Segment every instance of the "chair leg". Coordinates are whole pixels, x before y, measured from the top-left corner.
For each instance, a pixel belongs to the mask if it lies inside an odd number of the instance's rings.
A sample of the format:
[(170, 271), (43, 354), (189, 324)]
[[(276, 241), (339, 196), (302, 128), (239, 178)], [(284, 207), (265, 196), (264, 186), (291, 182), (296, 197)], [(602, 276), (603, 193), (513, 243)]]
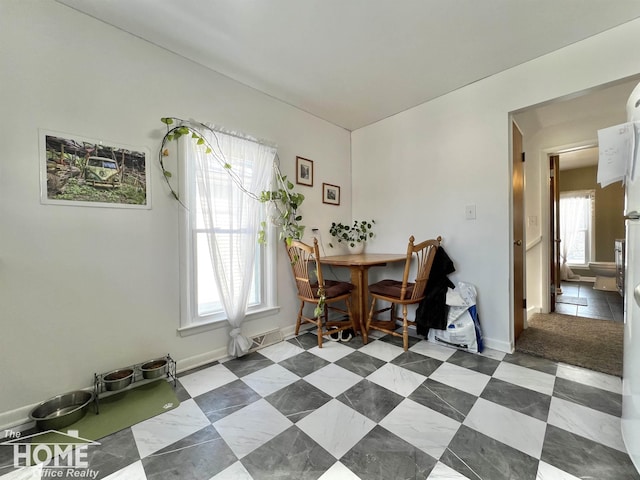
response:
[(323, 320), (325, 325), (326, 325), (327, 313), (327, 309), (326, 304), (323, 313), (319, 315), (315, 318), (317, 327), (318, 347), (322, 349), (323, 339)]
[(300, 307), (298, 313), (296, 322), (295, 335), (298, 335), (301, 324), (302, 312), (303, 314), (304, 301), (301, 301)]
[(376, 299), (372, 298), (371, 302), (371, 306), (368, 314), (366, 318), (366, 322), (362, 329), (363, 335), (363, 343), (366, 344), (368, 343), (368, 332), (373, 319), (376, 301)]
[(366, 332), (362, 323), (362, 315), (360, 321), (360, 325), (357, 324), (353, 317), (353, 313), (351, 307), (351, 298), (346, 298), (345, 302), (347, 310), (348, 316), (350, 320), (353, 331), (354, 338), (357, 334), (359, 329), (363, 339), (363, 343), (366, 344), (368, 339)]
[(408, 327), (407, 310), (407, 306), (403, 305), (403, 342), (404, 351), (408, 351)]

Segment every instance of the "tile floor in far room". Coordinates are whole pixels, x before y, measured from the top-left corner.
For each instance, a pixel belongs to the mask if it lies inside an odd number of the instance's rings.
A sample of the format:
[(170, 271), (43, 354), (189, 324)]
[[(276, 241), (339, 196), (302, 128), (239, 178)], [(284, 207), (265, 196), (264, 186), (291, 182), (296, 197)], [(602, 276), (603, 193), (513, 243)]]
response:
[(558, 300), (562, 301), (562, 297), (578, 297), (586, 301), (587, 305), (578, 305), (556, 302), (556, 313), (606, 320), (623, 321), (623, 297), (616, 291), (602, 291), (593, 289), (593, 282), (587, 282), (583, 281), (575, 282), (563, 282), (561, 284), (563, 294), (558, 296)]
[[(163, 479), (346, 479), (373, 479), (572, 480), (583, 478), (605, 480), (640, 479), (625, 450), (620, 431), (621, 379), (614, 377), (517, 353), (512, 355), (488, 350), (482, 355), (465, 353), (412, 338), (409, 352), (403, 352), (398, 338), (386, 336), (363, 345), (359, 337), (346, 344), (329, 342), (318, 350), (315, 335), (308, 333), (243, 357), (211, 365), (179, 376), (180, 407), (100, 440), (101, 446), (89, 451), (89, 467), (99, 471), (99, 478), (126, 480)], [(4, 467), (2, 480), (40, 477), (38, 473), (12, 471)], [(0, 449), (0, 465), (11, 463), (10, 452)]]

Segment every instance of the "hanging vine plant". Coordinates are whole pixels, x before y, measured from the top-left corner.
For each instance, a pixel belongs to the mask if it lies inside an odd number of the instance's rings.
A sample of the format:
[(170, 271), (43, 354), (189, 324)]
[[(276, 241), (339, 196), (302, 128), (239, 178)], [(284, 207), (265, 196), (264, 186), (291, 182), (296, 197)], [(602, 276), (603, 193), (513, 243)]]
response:
[[(206, 137), (205, 132), (211, 133), (213, 137), (217, 142), (217, 135), (215, 130), (203, 123), (194, 121), (188, 121), (175, 117), (164, 117), (160, 119), (167, 127), (167, 131), (163, 137), (159, 154), (159, 163), (163, 173), (163, 177), (174, 199), (186, 208), (178, 193), (171, 183), (172, 173), (166, 169), (164, 159), (169, 156), (168, 143), (187, 136), (200, 147), (204, 149), (205, 154), (210, 155), (222, 166), (236, 185), (247, 195), (267, 205), (269, 220), (279, 229), (279, 238), (290, 244), (292, 240), (300, 240), (304, 233), (305, 226), (301, 224), (302, 218), (298, 211), (305, 198), (303, 194), (294, 192), (294, 184), (282, 175), (275, 161), (273, 165), (276, 185), (275, 190), (268, 190), (257, 193), (247, 190), (234, 170), (232, 165), (225, 157), (218, 145), (212, 145)], [(266, 222), (262, 222), (258, 237), (260, 243), (266, 243)]]

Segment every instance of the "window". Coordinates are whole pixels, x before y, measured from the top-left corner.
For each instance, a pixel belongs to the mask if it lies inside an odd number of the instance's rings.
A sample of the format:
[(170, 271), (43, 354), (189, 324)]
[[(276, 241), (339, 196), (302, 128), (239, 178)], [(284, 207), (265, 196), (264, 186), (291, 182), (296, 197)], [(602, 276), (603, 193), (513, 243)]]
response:
[(592, 253), (594, 249), (594, 213), (595, 193), (594, 190), (578, 191), (560, 192), (560, 233), (562, 262), (574, 266), (586, 267), (593, 257)]
[[(193, 333), (226, 320), (224, 301), (217, 283), (211, 254), (224, 261), (228, 281), (222, 287), (227, 297), (233, 296), (236, 290), (244, 288), (243, 284), (250, 276), (250, 284), (246, 312), (248, 316), (274, 309), (276, 295), (275, 264), (276, 257), (274, 235), (267, 231), (267, 245), (258, 245), (254, 221), (247, 208), (248, 196), (231, 179), (228, 171), (219, 162), (209, 159), (205, 165), (197, 147), (181, 139), (181, 190), (187, 208), (181, 212), (181, 332)], [(215, 144), (247, 189), (253, 184), (257, 162), (266, 160), (255, 154), (253, 147), (244, 148), (237, 143), (243, 141), (231, 135), (216, 133)], [(253, 242), (255, 246), (255, 261), (252, 268), (243, 256), (246, 251), (241, 244), (245, 242)], [(209, 233), (215, 233), (215, 244), (210, 248)], [(216, 219), (212, 222), (206, 220), (209, 213)]]

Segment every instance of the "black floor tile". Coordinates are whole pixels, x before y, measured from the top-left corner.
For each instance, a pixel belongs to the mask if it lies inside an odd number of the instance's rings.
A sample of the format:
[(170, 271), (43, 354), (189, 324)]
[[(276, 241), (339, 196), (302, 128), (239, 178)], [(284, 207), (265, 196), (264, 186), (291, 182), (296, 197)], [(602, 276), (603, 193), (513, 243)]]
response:
[(627, 480), (639, 480), (640, 476), (630, 460), (627, 454), (606, 446), (597, 443), (548, 424), (541, 459), (546, 462), (579, 478)]
[(547, 395), (500, 380), (496, 378), (492, 378), (487, 385), (481, 395), (482, 398), (511, 409), (538, 419), (545, 422), (547, 421), (549, 409), (551, 401), (551, 396)]
[(439, 460), (470, 479), (513, 480), (536, 480), (538, 461), (534, 458), (463, 425), (462, 425)]
[(282, 366), (299, 376), (303, 377), (331, 363), (309, 352), (304, 352), (278, 363)]
[(290, 420), (295, 423), (320, 407), (332, 399), (332, 397), (304, 380), (300, 380), (290, 385), (279, 390), (265, 398), (268, 402)]
[(435, 411), (443, 414), (459, 422), (463, 422), (469, 412), (477, 400), (476, 396), (470, 394), (433, 380), (428, 379), (416, 389), (408, 398)]
[(352, 372), (363, 377), (368, 376), (386, 363), (384, 361), (366, 354), (359, 351), (356, 351), (335, 362), (335, 364)]
[(528, 368), (552, 375), (556, 375), (558, 364), (555, 362), (550, 360), (521, 353), (516, 351), (512, 354), (506, 354), (502, 361)]
[(443, 362), (439, 360), (410, 351), (406, 351), (399, 355), (399, 356), (392, 360), (392, 364), (402, 367), (425, 376), (428, 376), (434, 372)]
[(378, 422), (391, 412), (404, 398), (404, 397), (374, 383), (368, 380), (364, 379), (337, 397), (338, 400), (374, 421)]
[(447, 361), (447, 362), (481, 373), (488, 375), (492, 375), (500, 363), (500, 361), (487, 357), (458, 350)]
[(246, 456), (240, 461), (255, 480), (280, 480), (287, 479), (314, 480), (318, 478), (335, 463), (335, 458), (320, 446), (307, 435), (294, 425)]
[(207, 427), (147, 457), (142, 460), (147, 480), (163, 480), (173, 478), (184, 480), (207, 480), (236, 462), (237, 458), (212, 425)]
[(239, 377), (242, 377), (248, 375), (264, 368), (274, 363), (274, 362), (260, 354), (259, 352), (254, 352), (244, 356), (227, 361), (223, 365)]
[(426, 479), (436, 463), (435, 459), (380, 426), (376, 426), (364, 438), (342, 457), (341, 462), (363, 480), (398, 479), (412, 479), (421, 480)]
[(237, 380), (205, 393), (193, 399), (203, 412), (212, 423), (260, 399), (262, 397), (241, 380)]
[(622, 395), (615, 393), (561, 378), (556, 378), (554, 389), (553, 396), (609, 414), (618, 417), (622, 416)]

